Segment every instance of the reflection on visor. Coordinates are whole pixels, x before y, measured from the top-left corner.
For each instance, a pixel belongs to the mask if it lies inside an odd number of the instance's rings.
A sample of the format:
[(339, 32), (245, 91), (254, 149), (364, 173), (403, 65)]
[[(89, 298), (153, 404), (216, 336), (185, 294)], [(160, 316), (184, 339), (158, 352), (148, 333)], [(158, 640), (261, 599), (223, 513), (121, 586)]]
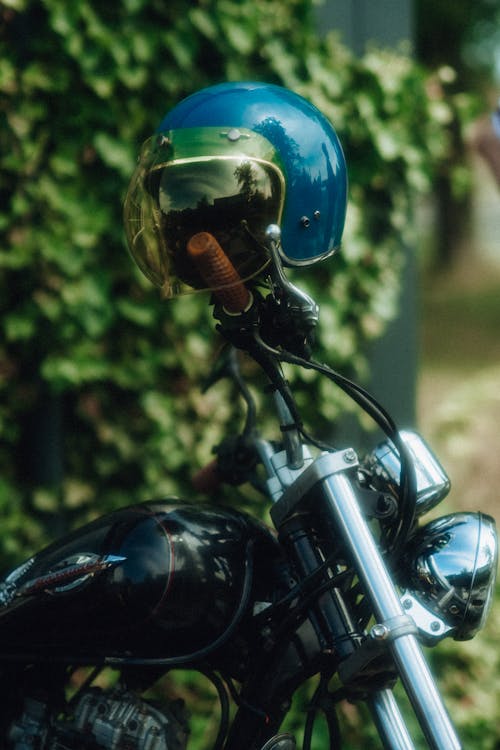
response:
[(265, 232), (270, 223), (280, 224), (285, 196), (285, 178), (278, 154), (266, 138), (255, 132), (242, 129), (237, 131), (238, 138), (219, 128), (189, 128), (157, 134), (146, 141), (142, 149), (140, 160), (129, 186), (124, 207), (124, 222), (129, 249), (136, 263), (149, 280), (161, 288), (164, 295), (170, 297), (183, 292), (206, 288), (187, 256), (186, 245), (190, 237), (199, 232), (208, 232), (215, 236), (244, 281), (254, 277), (267, 266), (269, 258), (265, 243)]
[(268, 263), (268, 258), (262, 246), (266, 227), (279, 219), (282, 192), (279, 173), (271, 165), (254, 160), (226, 157), (175, 161), (163, 167), (153, 182), (158, 181), (158, 201), (161, 214), (161, 229), (166, 251), (173, 261), (176, 275), (184, 282), (196, 288), (201, 288), (203, 284), (186, 253), (187, 242), (193, 234), (203, 231), (209, 232), (215, 236), (244, 280), (257, 273)]
[(266, 202), (274, 207), (276, 200), (275, 194), (279, 189), (274, 172), (268, 165), (262, 165), (254, 161), (218, 157), (204, 160), (174, 162), (164, 168), (160, 183), (159, 196), (160, 208), (165, 213), (190, 209), (202, 209), (208, 205), (224, 210), (225, 206), (232, 207), (255, 202), (265, 206)]

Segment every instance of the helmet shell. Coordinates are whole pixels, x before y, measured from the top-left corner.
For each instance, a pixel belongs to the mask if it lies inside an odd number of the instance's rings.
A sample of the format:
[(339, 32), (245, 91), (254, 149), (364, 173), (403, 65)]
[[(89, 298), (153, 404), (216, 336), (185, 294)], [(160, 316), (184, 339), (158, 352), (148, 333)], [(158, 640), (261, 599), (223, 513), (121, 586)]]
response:
[(333, 253), (340, 245), (345, 219), (347, 195), (347, 171), (341, 144), (331, 124), (316, 107), (294, 92), (276, 85), (259, 82), (231, 82), (212, 86), (197, 92), (183, 100), (166, 115), (159, 125), (158, 132), (203, 127), (243, 128), (257, 132), (266, 138), (278, 152), (285, 176), (286, 190), (281, 225), (281, 252), (284, 262), (293, 266), (308, 265)]

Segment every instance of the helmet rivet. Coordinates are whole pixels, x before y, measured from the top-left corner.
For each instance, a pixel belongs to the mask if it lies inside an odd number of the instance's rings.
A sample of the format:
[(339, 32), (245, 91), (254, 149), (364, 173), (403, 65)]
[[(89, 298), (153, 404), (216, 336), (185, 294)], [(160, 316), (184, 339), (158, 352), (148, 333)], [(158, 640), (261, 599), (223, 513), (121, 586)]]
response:
[(305, 216), (302, 216), (300, 220), (301, 225), (305, 228), (309, 227), (310, 225), (310, 221), (309, 217)]
[(236, 128), (231, 128), (227, 133), (227, 137), (229, 141), (237, 141), (239, 140), (241, 136), (241, 132)]
[(315, 210), (313, 215), (315, 220), (319, 220), (321, 216), (321, 214), (319, 210)]

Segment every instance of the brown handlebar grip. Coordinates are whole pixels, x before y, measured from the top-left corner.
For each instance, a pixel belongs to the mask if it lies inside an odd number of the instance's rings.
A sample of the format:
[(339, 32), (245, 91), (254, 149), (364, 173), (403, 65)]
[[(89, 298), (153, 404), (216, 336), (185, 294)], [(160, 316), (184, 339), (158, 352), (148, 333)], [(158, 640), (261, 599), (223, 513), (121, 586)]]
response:
[(208, 464), (197, 471), (194, 475), (191, 480), (192, 485), (197, 491), (208, 494), (212, 493), (219, 488), (222, 482), (218, 468), (218, 462), (216, 458)]
[(188, 254), (195, 264), (200, 274), (207, 285), (214, 290), (215, 295), (227, 311), (235, 314), (243, 312), (249, 306), (251, 299), (251, 294), (244, 284), (238, 272), (216, 239), (209, 232), (201, 232), (192, 236), (187, 243)]

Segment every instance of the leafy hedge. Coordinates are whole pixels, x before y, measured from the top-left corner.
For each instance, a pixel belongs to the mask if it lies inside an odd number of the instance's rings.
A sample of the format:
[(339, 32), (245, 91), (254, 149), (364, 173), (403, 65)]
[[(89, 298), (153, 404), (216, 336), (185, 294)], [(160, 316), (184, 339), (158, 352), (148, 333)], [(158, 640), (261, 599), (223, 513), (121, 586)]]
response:
[[(396, 310), (401, 241), (408, 229), (412, 194), (428, 187), (434, 168), (446, 160), (450, 106), (436, 77), (432, 90), (421, 70), (403, 53), (372, 51), (362, 59), (355, 59), (333, 35), (320, 40), (314, 30), (313, 0), (196, 1), (187, 5), (182, 0), (117, 0), (111, 4), (88, 0), (4, 0), (1, 8), (0, 67), (1, 113), (0, 250), (0, 559), (7, 563), (67, 526), (118, 505), (169, 492), (192, 493), (188, 481), (192, 467), (206, 462), (225, 425), (237, 418), (224, 385), (204, 395), (200, 387), (218, 348), (204, 295), (196, 295), (165, 304), (135, 270), (125, 250), (120, 208), (140, 145), (172, 105), (192, 91), (216, 81), (256, 78), (288, 86), (315, 102), (335, 124), (345, 148), (350, 171), (351, 199), (343, 252), (339, 257), (304, 275), (300, 282), (322, 303), (320, 354), (345, 371), (362, 371), (365, 342), (379, 335)], [(339, 408), (330, 391), (308, 378), (296, 384), (302, 404), (320, 404), (324, 421), (335, 417)]]

